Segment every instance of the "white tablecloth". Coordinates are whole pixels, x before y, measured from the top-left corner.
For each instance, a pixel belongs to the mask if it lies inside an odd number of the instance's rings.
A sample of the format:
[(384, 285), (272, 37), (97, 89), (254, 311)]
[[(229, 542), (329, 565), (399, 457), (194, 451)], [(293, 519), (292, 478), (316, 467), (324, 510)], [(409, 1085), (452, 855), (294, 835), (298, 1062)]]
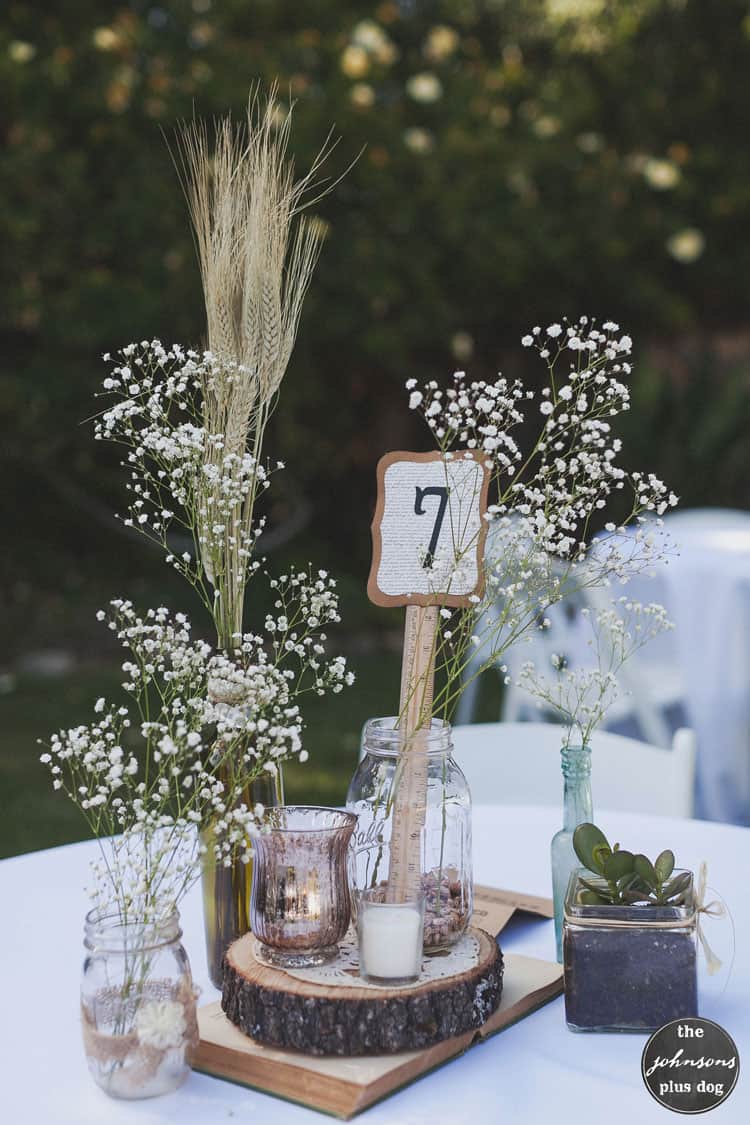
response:
[(738, 528), (694, 529), (677, 527), (672, 531), (680, 553), (658, 572), (665, 588), (664, 603), (677, 628), (673, 635), (684, 685), (684, 698), (688, 720), (698, 739), (696, 815), (750, 826), (750, 531)]
[[(320, 1114), (248, 1089), (193, 1073), (178, 1093), (137, 1104), (111, 1101), (89, 1080), (80, 1040), (78, 993), (87, 865), (96, 845), (80, 844), (0, 862), (2, 1018), (0, 1042), (0, 1120), (8, 1125), (148, 1125), (172, 1122), (187, 1125), (251, 1122), (255, 1125), (302, 1125), (325, 1120)], [(575, 1035), (566, 1029), (561, 998), (370, 1110), (362, 1117), (370, 1125), (461, 1125), (502, 1122), (548, 1125), (663, 1124), (670, 1119), (645, 1090), (639, 1071), (644, 1035)], [(750, 1067), (750, 896), (746, 885), (750, 856), (750, 830), (705, 822), (601, 813), (596, 817), (613, 839), (650, 855), (672, 846), (682, 867), (696, 868), (702, 859), (708, 860), (712, 884), (729, 900), (736, 926), (737, 950), (731, 981), (722, 996), (716, 981), (708, 982), (714, 993), (702, 999), (702, 1013), (722, 1024), (735, 1039), (745, 1068)], [(557, 809), (475, 807), (475, 873), (477, 881), (536, 894), (550, 895), (548, 842), (560, 823)], [(552, 960), (554, 947), (551, 921), (512, 921), (502, 940), (505, 949)], [(184, 939), (205, 1002), (217, 997), (206, 978), (199, 893), (193, 891), (183, 907)], [(729, 1100), (711, 1114), (711, 1121), (744, 1123), (750, 1120), (750, 1077), (744, 1073)]]

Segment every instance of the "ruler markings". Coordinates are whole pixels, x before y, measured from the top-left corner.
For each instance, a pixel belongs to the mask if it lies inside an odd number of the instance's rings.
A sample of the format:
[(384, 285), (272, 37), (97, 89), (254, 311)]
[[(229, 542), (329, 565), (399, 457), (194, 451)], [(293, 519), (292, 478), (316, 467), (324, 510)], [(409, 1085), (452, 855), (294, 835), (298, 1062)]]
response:
[(438, 620), (438, 606), (407, 606), (406, 613), (399, 720), (403, 734), (400, 766), (395, 796), (387, 894), (390, 901), (398, 902), (413, 897), (421, 891), (421, 853), (422, 831), (425, 824), (428, 774), (425, 734), (429, 730), (433, 705), (435, 648)]

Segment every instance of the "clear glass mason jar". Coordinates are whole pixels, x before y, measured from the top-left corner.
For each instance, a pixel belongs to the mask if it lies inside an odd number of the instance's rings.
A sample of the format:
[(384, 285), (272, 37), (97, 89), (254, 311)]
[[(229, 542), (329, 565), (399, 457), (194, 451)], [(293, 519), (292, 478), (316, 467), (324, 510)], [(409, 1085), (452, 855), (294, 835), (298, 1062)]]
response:
[(190, 1055), (198, 1040), (195, 993), (187, 954), (182, 946), (179, 916), (176, 910), (157, 924), (123, 923), (118, 915), (92, 911), (86, 916), (84, 945), (86, 949), (81, 986), (81, 1010), (84, 1047), (89, 1069), (95, 1081), (109, 1096), (126, 1099), (148, 1098), (175, 1090), (190, 1071)]
[[(452, 756), (453, 746), (450, 724), (434, 718), (429, 731), (421, 732), (419, 740), (409, 753), (420, 757), (419, 766), (426, 777), (424, 800), (410, 806), (416, 823), (423, 826), (421, 837), (421, 890), (425, 898), (424, 950), (428, 953), (450, 948), (468, 928), (473, 906), (471, 819), (471, 796), (466, 778)], [(385, 897), (388, 880), (394, 806), (399, 784), (404, 776), (402, 757), (402, 735), (395, 717), (369, 719), (365, 729), (363, 757), (349, 786), (346, 808), (359, 816), (352, 847), (353, 882), (357, 892), (382, 888)]]
[[(586, 905), (579, 902), (579, 874), (584, 875), (588, 883), (604, 882), (581, 868), (571, 875), (565, 902), (563, 952), (566, 1018), (569, 1028), (578, 1031), (626, 1031), (651, 1032), (674, 1020), (697, 1015), (697, 915), (692, 879), (682, 905)], [(674, 876), (691, 873), (675, 870)]]

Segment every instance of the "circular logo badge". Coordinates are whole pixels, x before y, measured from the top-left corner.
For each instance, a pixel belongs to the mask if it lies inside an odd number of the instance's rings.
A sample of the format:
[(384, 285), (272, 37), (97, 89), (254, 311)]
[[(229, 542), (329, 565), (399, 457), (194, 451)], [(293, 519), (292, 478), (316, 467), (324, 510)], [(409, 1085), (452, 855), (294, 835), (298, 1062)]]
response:
[(736, 1085), (739, 1073), (739, 1055), (734, 1041), (722, 1027), (712, 1021), (698, 1017), (687, 1017), (667, 1023), (650, 1037), (643, 1051), (641, 1069), (646, 1088), (662, 1106), (679, 1113), (694, 1114), (707, 1112), (725, 1101)]

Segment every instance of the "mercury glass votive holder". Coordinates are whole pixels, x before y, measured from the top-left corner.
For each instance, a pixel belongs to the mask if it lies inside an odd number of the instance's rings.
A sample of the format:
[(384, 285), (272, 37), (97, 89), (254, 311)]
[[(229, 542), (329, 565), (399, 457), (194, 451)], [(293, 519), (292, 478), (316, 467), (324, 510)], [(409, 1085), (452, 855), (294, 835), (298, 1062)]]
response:
[(357, 924), (360, 977), (369, 982), (382, 985), (398, 986), (413, 983), (419, 979), (422, 965), (425, 898), (422, 894), (407, 900), (395, 902), (385, 901), (381, 888), (360, 892), (357, 897)]
[(254, 862), (250, 912), (251, 928), (261, 944), (260, 956), (268, 962), (283, 968), (297, 968), (322, 964), (337, 956), (339, 942), (345, 934), (350, 922), (351, 906), (348, 871), (348, 848), (357, 820), (355, 815), (334, 809), (311, 806), (281, 806), (266, 811), (261, 831), (253, 838)]

